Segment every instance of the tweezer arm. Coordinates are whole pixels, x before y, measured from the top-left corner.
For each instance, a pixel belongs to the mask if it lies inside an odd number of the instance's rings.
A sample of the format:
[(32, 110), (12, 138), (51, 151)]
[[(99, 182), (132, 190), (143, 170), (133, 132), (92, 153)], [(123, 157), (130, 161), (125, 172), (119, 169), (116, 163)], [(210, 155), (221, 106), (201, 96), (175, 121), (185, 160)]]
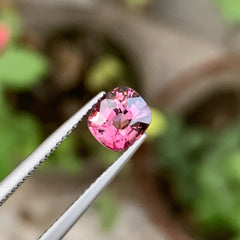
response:
[(23, 161), (20, 165), (3, 180), (0, 184), (0, 206), (8, 199), (27, 178), (37, 169), (39, 165), (45, 161), (50, 155), (72, 131), (93, 106), (95, 105), (100, 98), (104, 96), (105, 92), (101, 92), (97, 95), (85, 105), (75, 114), (46, 139), (42, 144)]
[(84, 213), (92, 203), (98, 196), (110, 183), (119, 172), (129, 160), (141, 145), (144, 141), (146, 137), (145, 133), (140, 139), (139, 139), (127, 150), (103, 173), (80, 197), (75, 201), (57, 221), (38, 239), (41, 240), (58, 240), (62, 239)]

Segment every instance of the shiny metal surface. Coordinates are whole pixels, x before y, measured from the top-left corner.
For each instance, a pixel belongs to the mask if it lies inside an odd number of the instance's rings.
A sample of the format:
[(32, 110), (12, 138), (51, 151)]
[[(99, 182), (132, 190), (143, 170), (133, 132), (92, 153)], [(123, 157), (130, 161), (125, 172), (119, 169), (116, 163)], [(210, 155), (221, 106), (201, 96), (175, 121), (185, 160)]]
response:
[(65, 139), (72, 131), (93, 106), (95, 105), (100, 98), (104, 96), (105, 92), (101, 92), (97, 95), (85, 105), (76, 113), (68, 120), (53, 133), (33, 152), (3, 180), (0, 184), (0, 206), (9, 198), (28, 177), (48, 158)]
[[(105, 92), (101, 92), (97, 95), (85, 105), (75, 114), (53, 133), (13, 171), (0, 183), (0, 206), (4, 203), (33, 172), (48, 158), (73, 130), (83, 118), (92, 108), (98, 101), (98, 100), (104, 96)], [(99, 195), (103, 191), (130, 159), (144, 141), (146, 137), (145, 133), (130, 147), (103, 173), (64, 213), (39, 239), (42, 240), (55, 240), (62, 239), (88, 208)]]
[(145, 134), (139, 139), (119, 157), (100, 177), (80, 196), (66, 211), (38, 240), (57, 240), (62, 239), (65, 235), (72, 227), (88, 208), (98, 196), (108, 185), (125, 165), (141, 145), (144, 141), (147, 135)]

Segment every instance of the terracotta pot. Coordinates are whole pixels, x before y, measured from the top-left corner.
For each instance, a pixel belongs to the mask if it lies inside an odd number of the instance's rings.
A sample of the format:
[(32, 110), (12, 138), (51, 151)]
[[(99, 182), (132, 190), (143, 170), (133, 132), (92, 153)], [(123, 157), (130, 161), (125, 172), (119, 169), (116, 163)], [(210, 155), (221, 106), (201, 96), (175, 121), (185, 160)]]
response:
[[(234, 56), (225, 56), (221, 58), (210, 61), (198, 67), (191, 69), (175, 79), (169, 82), (161, 91), (155, 101), (155, 105), (161, 109), (181, 113), (179, 114), (184, 114), (197, 105), (208, 96), (219, 91), (227, 91), (225, 90), (239, 91), (240, 87), (240, 56)], [(146, 144), (143, 150), (139, 153), (134, 163), (134, 170), (137, 176), (137, 183), (140, 189), (142, 200), (152, 219), (156, 224), (160, 230), (164, 232), (169, 240), (186, 240), (195, 239), (191, 230), (186, 228), (169, 210), (169, 206), (165, 201), (163, 196), (161, 196), (158, 190), (154, 175), (154, 146)]]

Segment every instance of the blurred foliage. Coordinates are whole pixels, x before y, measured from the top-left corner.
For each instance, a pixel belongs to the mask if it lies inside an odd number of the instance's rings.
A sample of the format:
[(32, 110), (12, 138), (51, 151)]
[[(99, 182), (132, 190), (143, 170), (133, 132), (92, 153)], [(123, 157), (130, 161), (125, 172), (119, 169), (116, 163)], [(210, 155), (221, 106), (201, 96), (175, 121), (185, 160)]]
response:
[(14, 167), (14, 166), (35, 148), (39, 142), (41, 137), (40, 130), (40, 126), (37, 120), (33, 117), (24, 113), (15, 112), (8, 103), (8, 102), (5, 98), (4, 92), (9, 88), (30, 88), (34, 83), (38, 82), (47, 70), (47, 62), (43, 56), (35, 51), (26, 48), (20, 45), (17, 37), (20, 37), (21, 31), (21, 23), (20, 19), (14, 10), (7, 8), (2, 8), (0, 12), (0, 32), (1, 38), (0, 45), (5, 44), (0, 47), (1, 50), (0, 55), (0, 105), (1, 109), (0, 114), (0, 132), (1, 136), (0, 141), (0, 180), (6, 176)]
[[(0, 9), (0, 116), (0, 181), (21, 161), (38, 146), (45, 136), (42, 136), (49, 130), (47, 125), (58, 124), (61, 119), (46, 120), (46, 126), (41, 123), (33, 116), (17, 110), (23, 101), (24, 108), (28, 99), (32, 100), (37, 89), (44, 89), (50, 85), (56, 87), (56, 92), (49, 94), (63, 98), (71, 98), (77, 91), (69, 91), (65, 96), (66, 89), (59, 93), (58, 86), (51, 83), (59, 83), (60, 75), (55, 75), (48, 74), (49, 68), (49, 60), (51, 60), (51, 70), (55, 67), (53, 57), (47, 58), (37, 50), (24, 44), (23, 29), (20, 17), (14, 9), (7, 7)], [(98, 142), (89, 137), (89, 132), (84, 130), (78, 135), (71, 134), (59, 147), (53, 154), (43, 167), (43, 169), (55, 170), (73, 174), (80, 174), (84, 168), (85, 160), (98, 159), (99, 166), (104, 167), (109, 166), (113, 161), (119, 157), (120, 153), (113, 152), (99, 146)], [(106, 50), (97, 56), (93, 56), (93, 65), (84, 69), (83, 73), (76, 75), (76, 87), (80, 92), (76, 99), (81, 104), (90, 96), (104, 89), (110, 89), (121, 83), (121, 85), (134, 85), (135, 83), (132, 78), (133, 75), (129, 67), (121, 56)], [(112, 227), (117, 216), (118, 211), (116, 201), (110, 193), (105, 193), (97, 200), (96, 207), (102, 219), (102, 226), (106, 229)], [(49, 110), (52, 107), (46, 106), (46, 101), (40, 102), (39, 100), (38, 104), (29, 104), (25, 109), (31, 109), (29, 112), (36, 106), (41, 106)], [(40, 118), (42, 112), (41, 110), (39, 116), (35, 108), (32, 112)], [(44, 90), (43, 95), (44, 100), (53, 98), (47, 98)], [(85, 82), (81, 82), (83, 77), (81, 74), (85, 76)], [(45, 86), (43, 80), (49, 81)], [(69, 41), (70, 49), (73, 43)], [(66, 54), (61, 56), (67, 59)], [(81, 45), (77, 40), (77, 46)], [(98, 42), (97, 46), (103, 44)]]
[(217, 6), (221, 12), (222, 15), (225, 21), (231, 24), (238, 23), (240, 23), (240, 1), (238, 0), (213, 0), (213, 1)]
[(22, 30), (22, 22), (20, 17), (16, 11), (15, 9), (9, 7), (5, 7), (0, 9), (0, 25), (4, 25), (8, 27), (9, 28), (12, 39), (15, 40), (21, 36)]
[(118, 214), (118, 205), (114, 197), (110, 192), (106, 191), (100, 195), (96, 201), (95, 206), (95, 207), (97, 210), (101, 219), (101, 225), (103, 229), (104, 230), (108, 230), (112, 228), (117, 218)]
[(97, 152), (99, 157), (99, 161), (101, 161), (101, 165), (105, 167), (109, 167), (119, 156), (120, 158), (121, 153), (119, 152), (115, 152), (104, 147), (100, 148), (98, 148)]
[(14, 114), (13, 112), (4, 110), (6, 111), (0, 111), (0, 132), (1, 136), (0, 141), (0, 180), (2, 180), (15, 166), (18, 163), (25, 157), (35, 148), (36, 148), (41, 138), (39, 126), (38, 122), (32, 117), (26, 114), (20, 113), (22, 114)]
[(239, 189), (240, 183), (240, 125), (239, 121), (219, 132), (214, 132), (208, 129), (197, 126), (189, 126), (179, 117), (171, 115), (167, 117), (168, 123), (166, 132), (158, 138), (157, 145), (160, 170), (159, 174), (167, 175), (172, 195), (181, 207), (191, 212), (199, 227), (198, 230), (200, 234), (205, 239), (235, 239), (234, 237), (240, 235), (240, 193)]
[(147, 140), (150, 141), (154, 140), (157, 136), (159, 136), (164, 133), (164, 132), (167, 128), (167, 121), (164, 115), (157, 109), (152, 107), (150, 110), (151, 110), (152, 117), (152, 121), (148, 128), (146, 132), (148, 137)]
[(151, 1), (152, 0), (123, 0), (129, 7), (134, 8), (143, 8), (147, 6)]
[(116, 56), (107, 54), (102, 56), (92, 65), (92, 66), (89, 70), (86, 79), (86, 85), (90, 92), (98, 92), (103, 90), (101, 89), (106, 89), (106, 88), (110, 89), (116, 87), (116, 84), (117, 86), (120, 81), (122, 86), (127, 84), (126, 78), (127, 79), (129, 79), (128, 74), (126, 67), (126, 65)]
[(0, 24), (0, 52), (8, 45), (10, 37), (10, 31), (9, 27), (3, 24)]
[(77, 152), (78, 144), (78, 140), (76, 136), (77, 135), (72, 134), (66, 138), (57, 149), (49, 158), (47, 164), (46, 163), (45, 167), (52, 169), (56, 168), (57, 165), (57, 170), (65, 173), (72, 174), (78, 174), (78, 175), (82, 172), (83, 168), (83, 164), (82, 159)]
[(16, 46), (10, 46), (7, 50), (3, 52), (0, 58), (0, 82), (3, 87), (10, 87), (15, 89), (20, 89), (29, 88), (37, 82), (40, 78), (42, 76), (47, 72), (47, 63), (45, 58), (35, 51), (27, 48)]

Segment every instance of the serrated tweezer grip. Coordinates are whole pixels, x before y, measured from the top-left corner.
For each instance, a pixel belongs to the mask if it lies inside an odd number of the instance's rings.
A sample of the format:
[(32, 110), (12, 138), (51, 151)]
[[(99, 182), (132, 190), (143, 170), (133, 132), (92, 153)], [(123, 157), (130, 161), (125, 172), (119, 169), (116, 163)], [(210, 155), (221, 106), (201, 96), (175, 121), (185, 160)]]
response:
[(55, 223), (38, 239), (41, 240), (58, 240), (62, 239), (65, 235), (72, 227), (88, 208), (98, 196), (110, 183), (119, 172), (125, 165), (141, 145), (144, 141), (146, 137), (146, 134), (144, 134), (115, 161), (90, 187), (73, 203)]
[(72, 131), (93, 106), (98, 102), (98, 100), (104, 96), (105, 92), (101, 92), (97, 95), (85, 105), (75, 114), (46, 139), (37, 149), (33, 152), (13, 171), (0, 183), (0, 206), (9, 198), (28, 177), (38, 168), (40, 164), (44, 162), (51, 154)]

